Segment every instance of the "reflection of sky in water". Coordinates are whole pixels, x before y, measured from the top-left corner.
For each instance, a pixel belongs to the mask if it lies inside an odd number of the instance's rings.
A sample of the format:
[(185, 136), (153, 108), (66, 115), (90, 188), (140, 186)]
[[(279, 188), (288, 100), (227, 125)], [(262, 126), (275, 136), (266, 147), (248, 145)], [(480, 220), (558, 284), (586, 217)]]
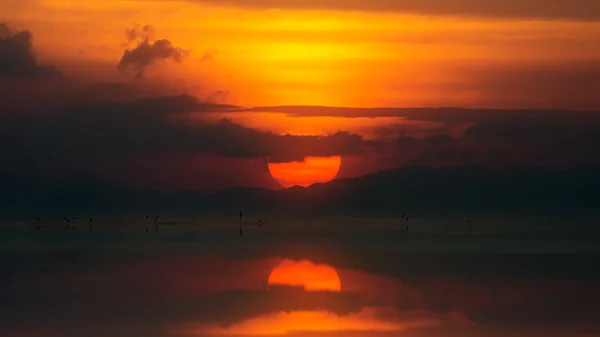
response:
[(92, 232), (85, 225), (64, 232), (62, 225), (35, 232), (28, 226), (0, 225), (0, 336), (349, 336), (595, 336), (600, 330), (596, 317), (600, 312), (600, 281), (598, 237), (595, 233), (492, 232), (465, 233), (460, 231), (432, 234), (425, 223), (414, 220), (413, 234), (403, 235), (385, 223), (376, 223), (370, 228), (356, 224), (350, 229), (342, 224), (290, 223), (277, 225), (266, 221), (262, 228), (248, 226), (240, 239), (235, 222), (221, 221), (199, 227), (188, 225), (161, 225), (159, 232), (145, 232), (145, 224), (123, 226), (97, 225)]

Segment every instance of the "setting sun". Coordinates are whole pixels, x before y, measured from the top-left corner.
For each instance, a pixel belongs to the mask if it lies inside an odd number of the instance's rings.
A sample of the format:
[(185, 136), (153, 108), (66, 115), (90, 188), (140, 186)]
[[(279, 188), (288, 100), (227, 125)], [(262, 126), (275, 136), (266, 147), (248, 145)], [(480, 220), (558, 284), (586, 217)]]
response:
[(292, 260), (286, 259), (271, 271), (268, 281), (269, 285), (303, 286), (306, 291), (324, 291), (341, 292), (341, 282), (337, 272), (332, 266), (315, 264), (307, 260), (297, 262)]
[(309, 157), (305, 158), (304, 162), (270, 163), (268, 165), (269, 170), (273, 178), (285, 188), (297, 186), (307, 187), (316, 183), (324, 183), (333, 180), (337, 175), (341, 165), (341, 156), (335, 156), (333, 157)]

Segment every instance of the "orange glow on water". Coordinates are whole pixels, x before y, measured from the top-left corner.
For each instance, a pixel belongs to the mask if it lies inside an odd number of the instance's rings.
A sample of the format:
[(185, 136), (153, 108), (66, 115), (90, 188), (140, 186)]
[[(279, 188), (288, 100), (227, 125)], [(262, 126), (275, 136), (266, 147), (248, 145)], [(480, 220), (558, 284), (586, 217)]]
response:
[(369, 336), (374, 332), (396, 332), (409, 329), (439, 326), (444, 324), (444, 318), (421, 310), (400, 313), (396, 308), (387, 308), (365, 307), (359, 312), (346, 315), (339, 315), (335, 313), (323, 310), (315, 311), (301, 311), (281, 312), (263, 315), (234, 324), (226, 328), (221, 327), (217, 328), (187, 330), (190, 335), (203, 334), (237, 336), (267, 336), (272, 335), (283, 336), (298, 333), (318, 333), (324, 336), (339, 336), (339, 332), (362, 332), (361, 336)]
[(298, 262), (286, 259), (273, 269), (269, 277), (267, 284), (272, 285), (303, 286), (306, 291), (324, 291), (341, 292), (341, 282), (338, 273), (333, 267), (326, 265), (318, 265), (306, 260)]
[(349, 316), (338, 316), (337, 314), (325, 311), (294, 311), (287, 313), (283, 312), (257, 317), (232, 326), (227, 330), (227, 334), (236, 335), (283, 335), (295, 332), (311, 332), (330, 333), (342, 331), (368, 331), (372, 332), (377, 331), (400, 331), (409, 327), (397, 322), (389, 321), (385, 321), (377, 318), (373, 309), (367, 308), (358, 314)]
[(298, 186), (307, 187), (316, 183), (324, 183), (333, 180), (337, 175), (341, 165), (341, 156), (335, 156), (333, 157), (306, 157), (304, 162), (269, 163), (268, 167), (272, 177), (284, 187), (289, 187)]

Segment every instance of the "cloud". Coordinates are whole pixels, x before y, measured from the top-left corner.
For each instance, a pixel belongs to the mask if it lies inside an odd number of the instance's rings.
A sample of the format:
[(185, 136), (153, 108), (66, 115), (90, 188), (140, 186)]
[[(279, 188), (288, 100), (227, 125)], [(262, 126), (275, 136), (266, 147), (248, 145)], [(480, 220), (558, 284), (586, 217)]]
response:
[(13, 32), (4, 24), (0, 24), (0, 77), (18, 77), (25, 78), (48, 77), (60, 77), (61, 75), (57, 69), (51, 66), (39, 66), (32, 49), (32, 34), (28, 31)]
[(127, 49), (116, 67), (120, 72), (125, 73), (130, 69), (134, 71), (136, 78), (140, 78), (144, 76), (144, 71), (149, 67), (155, 64), (169, 60), (180, 63), (189, 55), (189, 51), (174, 46), (169, 40), (163, 39), (151, 42), (154, 35), (154, 28), (148, 25), (141, 29), (136, 27), (126, 32), (128, 43), (139, 39), (141, 40), (134, 49)]
[[(429, 120), (430, 127), (426, 128), (415, 127), (407, 123), (386, 127), (381, 132), (381, 139), (373, 151), (380, 151), (385, 161), (381, 163), (386, 167), (411, 166), (460, 166), (476, 164), (494, 167), (532, 165), (563, 167), (589, 166), (600, 165), (600, 160), (592, 154), (600, 145), (600, 115), (594, 112), (549, 111), (539, 110), (502, 110), (502, 114), (496, 114), (496, 110), (465, 109), (462, 116), (450, 117), (443, 108), (434, 113), (427, 113), (433, 110), (424, 109), (421, 117), (409, 113), (411, 117)], [(443, 132), (448, 130), (453, 135)], [(443, 127), (438, 127), (443, 122)], [(389, 137), (396, 134), (395, 138)]]
[[(342, 177), (354, 177), (383, 169), (410, 166), (448, 167), (476, 164), (494, 167), (531, 165), (560, 166), (599, 165), (600, 161), (594, 152), (600, 145), (599, 133), (600, 125), (597, 114), (585, 112), (552, 111), (441, 109), (389, 109), (395, 113), (408, 113), (409, 117), (428, 120), (428, 125), (411, 126), (403, 122), (382, 132), (382, 139), (366, 140), (361, 135), (340, 131), (325, 135), (283, 135), (246, 127), (229, 119), (207, 120), (203, 113), (239, 112), (240, 107), (210, 102), (224, 99), (226, 92), (216, 92), (203, 101), (188, 95), (152, 97), (122, 102), (103, 102), (99, 99), (109, 89), (102, 87), (100, 96), (94, 96), (93, 92), (67, 106), (34, 113), (35, 118), (17, 113), (3, 115), (0, 126), (1, 152), (4, 164), (2, 170), (14, 174), (30, 174), (38, 179), (45, 175), (80, 174), (138, 187), (150, 183), (152, 187), (169, 190), (190, 189), (213, 191), (233, 186), (277, 187), (269, 174), (265, 159), (275, 162), (303, 161), (306, 156), (343, 156)], [(122, 93), (121, 85), (111, 89)], [(146, 168), (141, 172), (137, 169), (140, 165)]]
[(582, 20), (600, 20), (600, 4), (595, 0), (564, 0), (548, 1), (526, 0), (522, 1), (516, 0), (493, 1), (465, 0), (450, 1), (442, 0), (423, 0), (419, 1), (405, 0), (378, 0), (370, 1), (352, 0), (348, 1), (342, 0), (292, 0), (276, 2), (268, 0), (200, 0), (198, 1), (218, 5), (243, 6), (265, 8), (282, 8), (335, 10), (371, 11), (414, 13), (429, 15), (450, 15), (501, 18), (565, 19)]
[(598, 131), (599, 125), (589, 124), (584, 121), (557, 119), (541, 120), (536, 120), (529, 118), (509, 118), (507, 119), (494, 120), (487, 122), (477, 123), (466, 130), (465, 136), (473, 140), (486, 141), (518, 141), (522, 142), (539, 141), (550, 141), (558, 139), (569, 139), (592, 138)]
[(453, 141), (454, 143), (454, 138), (449, 135), (445, 134), (439, 134), (431, 136), (425, 138), (424, 140), (427, 144), (431, 145), (440, 146), (447, 146), (452, 145)]
[[(281, 135), (249, 128), (226, 119), (213, 122), (194, 117), (194, 113), (229, 111), (233, 106), (204, 102), (187, 95), (169, 97), (156, 97), (121, 103), (107, 102), (77, 104), (71, 107), (37, 114), (34, 118), (17, 115), (5, 116), (0, 127), (0, 138), (4, 140), (1, 154), (8, 165), (4, 165), (4, 170), (23, 172), (24, 168), (45, 170), (51, 172), (70, 170), (81, 172), (97, 171), (98, 167), (121, 167), (121, 174), (131, 171), (122, 167), (144, 161), (148, 167), (145, 172), (154, 172), (153, 168), (166, 167), (172, 162), (188, 166), (194, 158), (215, 156), (222, 158), (257, 160), (263, 161), (268, 158), (272, 161), (301, 161), (308, 156), (356, 155), (362, 152), (365, 143), (361, 136), (341, 131), (330, 135), (316, 136)], [(19, 147), (7, 144), (22, 144)]]
[(600, 145), (600, 123), (583, 120), (564, 120), (560, 119), (536, 120), (525, 118), (513, 118), (475, 124), (465, 131), (465, 141), (473, 144), (472, 148), (481, 153), (485, 149), (488, 156), (496, 156), (495, 160), (511, 163), (517, 162), (563, 166), (586, 165), (596, 165), (600, 163), (592, 154)]

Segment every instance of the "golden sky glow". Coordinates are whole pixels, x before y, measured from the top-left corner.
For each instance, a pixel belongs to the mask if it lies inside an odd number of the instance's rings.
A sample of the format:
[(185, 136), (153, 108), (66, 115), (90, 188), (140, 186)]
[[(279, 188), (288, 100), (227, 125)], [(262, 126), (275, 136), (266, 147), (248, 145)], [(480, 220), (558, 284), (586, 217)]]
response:
[[(533, 2), (529, 1), (524, 8), (518, 0), (511, 0), (507, 10), (491, 5), (474, 6), (471, 0), (446, 1), (430, 0), (420, 2), (379, 0), (373, 2), (330, 0), (292, 0), (276, 4), (265, 0), (197, 1), (125, 0), (5, 0), (0, 3), (0, 20), (14, 31), (29, 30), (33, 37), (33, 51), (40, 65), (53, 65), (65, 77), (68, 89), (48, 86), (39, 90), (52, 97), (57, 92), (72, 97), (106, 100), (187, 94), (201, 99), (250, 107), (285, 105), (311, 105), (361, 107), (440, 107), (524, 109), (572, 109), (593, 110), (599, 107), (600, 25), (598, 18), (581, 9), (585, 0), (570, 4), (563, 0), (538, 8), (539, 15), (525, 15)], [(380, 130), (392, 125), (390, 136), (426, 137), (438, 132), (453, 135), (457, 126), (439, 121), (411, 121), (399, 118), (290, 117), (283, 114), (254, 111), (250, 113), (222, 114), (198, 114), (200, 119), (230, 118), (245, 127), (281, 135), (325, 135), (343, 131), (359, 135), (365, 140), (378, 140), (386, 134)], [(380, 148), (378, 154), (362, 154), (360, 160), (344, 152), (344, 167), (340, 167), (342, 159), (334, 152), (330, 158), (309, 157), (303, 162), (268, 164), (270, 174), (283, 186), (305, 186), (339, 177), (349, 177), (414, 162), (417, 151), (411, 154)], [(182, 57), (176, 59), (156, 57), (144, 63), (143, 71), (129, 72), (116, 68), (124, 56), (143, 45), (143, 38), (127, 35), (129, 29), (151, 25), (155, 34), (149, 36), (148, 45), (160, 40), (175, 48)], [(267, 179), (238, 182), (236, 178), (226, 184), (276, 186), (263, 164), (261, 169)], [(111, 87), (112, 94), (92, 92), (87, 96), (72, 92), (96, 87)], [(129, 95), (118, 86), (124, 83), (137, 93)], [(406, 10), (426, 2), (425, 10)], [(235, 167), (229, 159), (222, 159), (228, 166), (232, 171)], [(478, 15), (468, 15), (474, 7)], [(390, 5), (395, 10), (383, 10)]]
[(360, 313), (342, 316), (326, 311), (293, 311), (288, 313), (282, 312), (250, 319), (226, 329), (213, 329), (209, 333), (231, 335), (285, 335), (289, 333), (308, 332), (335, 333), (352, 331), (357, 332), (366, 331), (370, 332), (401, 331), (411, 328), (440, 325), (444, 323), (438, 319), (426, 317), (421, 318), (417, 321), (392, 321), (381, 318), (376, 314), (386, 311), (375, 308), (365, 308)]
[[(563, 64), (598, 60), (600, 25), (594, 22), (558, 21), (420, 16), (398, 13), (296, 10), (292, 9), (270, 10), (211, 6), (200, 3), (177, 1), (62, 1), (55, 0), (23, 1), (7, 0), (0, 3), (0, 10), (14, 27), (32, 30), (40, 59), (57, 61), (72, 71), (83, 73), (104, 67), (113, 69), (123, 52), (124, 30), (135, 24), (150, 24), (156, 28), (156, 38), (167, 38), (175, 45), (192, 51), (189, 59), (177, 66), (170, 65), (156, 71), (174, 78), (180, 78), (193, 94), (209, 93), (214, 90), (228, 90), (231, 103), (250, 105), (300, 104), (357, 106), (490, 105), (500, 104), (474, 85), (480, 80), (475, 67), (519, 67), (534, 64)], [(213, 61), (200, 62), (206, 50), (217, 51)], [(81, 67), (76, 64), (88, 62), (97, 66)]]

